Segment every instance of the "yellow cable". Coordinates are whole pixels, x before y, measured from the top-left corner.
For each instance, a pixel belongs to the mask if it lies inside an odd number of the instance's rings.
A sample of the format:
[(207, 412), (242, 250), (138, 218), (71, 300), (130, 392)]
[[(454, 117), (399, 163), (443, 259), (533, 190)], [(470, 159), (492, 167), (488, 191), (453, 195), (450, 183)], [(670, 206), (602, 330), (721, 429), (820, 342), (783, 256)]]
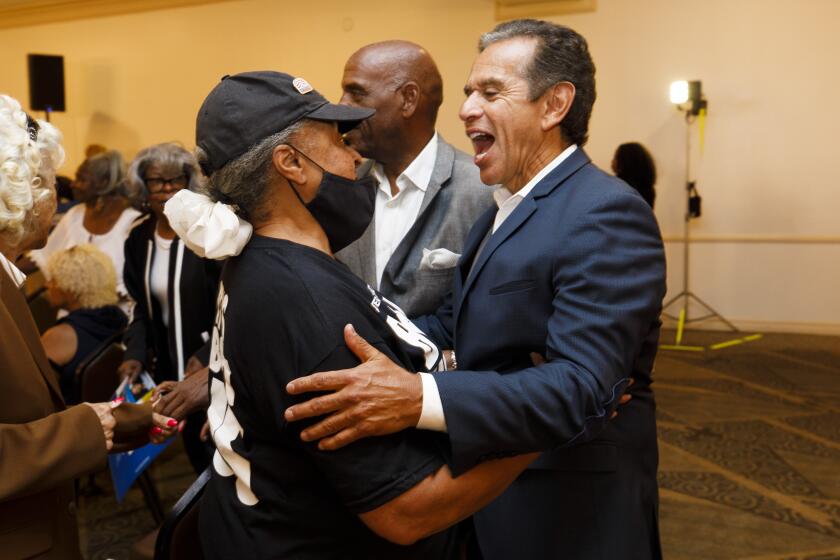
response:
[(701, 352), (705, 351), (705, 348), (701, 346), (695, 346), (673, 345), (663, 345), (665, 344), (659, 346), (660, 349), (667, 350), (689, 351), (692, 352)]
[(685, 321), (686, 313), (686, 309), (687, 308), (683, 307), (680, 312), (677, 329), (676, 338), (676, 345), (680, 345), (681, 343)]

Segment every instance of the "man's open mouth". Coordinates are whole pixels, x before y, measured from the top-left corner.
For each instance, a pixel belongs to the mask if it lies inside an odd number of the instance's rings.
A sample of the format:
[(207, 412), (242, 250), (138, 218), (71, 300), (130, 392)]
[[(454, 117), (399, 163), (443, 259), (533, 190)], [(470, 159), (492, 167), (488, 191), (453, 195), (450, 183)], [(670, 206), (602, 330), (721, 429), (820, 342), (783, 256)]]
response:
[(477, 165), (485, 156), (495, 142), (495, 137), (488, 133), (481, 131), (472, 131), (467, 133), (471, 140), (474, 150), (475, 155), (474, 160)]

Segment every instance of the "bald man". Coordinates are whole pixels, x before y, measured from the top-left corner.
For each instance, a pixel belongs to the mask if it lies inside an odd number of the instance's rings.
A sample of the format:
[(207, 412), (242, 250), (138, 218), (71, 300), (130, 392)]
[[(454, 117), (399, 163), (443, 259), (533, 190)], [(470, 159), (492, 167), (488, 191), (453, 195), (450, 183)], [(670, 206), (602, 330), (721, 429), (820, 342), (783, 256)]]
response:
[[(360, 239), (335, 255), (354, 273), (402, 308), (410, 318), (436, 312), (453, 286), (455, 266), (468, 231), (478, 217), (493, 204), (492, 189), (484, 186), (471, 156), (452, 147), (435, 132), (435, 124), (442, 97), (442, 80), (436, 65), (426, 50), (415, 44), (403, 41), (389, 41), (365, 46), (352, 55), (346, 64), (342, 81), (342, 104), (376, 108), (376, 114), (344, 136), (349, 144), (370, 161), (360, 169), (360, 173), (373, 173), (378, 182), (374, 219)], [(203, 369), (200, 375), (187, 377), (182, 383), (161, 383), (160, 390), (164, 395), (157, 404), (159, 413), (180, 418), (207, 405), (207, 372)], [(445, 352), (449, 368), (456, 365), (452, 352)], [(439, 423), (421, 424), (423, 428), (440, 428)]]
[(351, 56), (344, 67), (341, 104), (375, 108), (377, 113), (345, 136), (348, 143), (370, 162), (361, 172), (374, 174), (378, 182), (374, 219), (362, 238), (336, 255), (356, 274), (397, 304), (411, 317), (434, 312), (452, 288), (455, 266), (468, 231), (478, 217), (493, 204), (492, 190), (482, 184), (472, 157), (448, 144), (435, 130), (436, 117), (443, 98), (441, 76), (430, 54), (419, 45), (405, 41), (386, 41), (365, 46)]

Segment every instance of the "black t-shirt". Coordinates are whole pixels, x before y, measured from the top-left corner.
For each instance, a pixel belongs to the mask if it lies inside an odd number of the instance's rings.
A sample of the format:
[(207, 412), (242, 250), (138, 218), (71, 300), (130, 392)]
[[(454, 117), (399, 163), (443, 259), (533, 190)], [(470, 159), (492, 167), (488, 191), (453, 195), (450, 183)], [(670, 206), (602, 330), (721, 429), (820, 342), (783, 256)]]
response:
[(210, 363), (210, 403), (208, 418), (217, 449), (213, 462), (213, 475), (202, 499), (200, 518), (203, 550), (208, 558), (380, 559), (419, 558), (455, 558), (455, 529), (444, 531), (408, 547), (397, 546), (373, 534), (356, 515), (376, 508), (402, 494), (442, 466), (447, 446), (441, 435), (412, 429), (388, 436), (363, 439), (335, 452), (319, 452), (316, 443), (302, 443), (299, 431), (316, 421), (287, 423), (283, 416), (286, 408), (313, 395), (291, 396), (284, 389), (289, 380), (315, 372), (348, 368), (360, 363), (344, 344), (343, 327), (351, 322), (359, 334), (394, 361), (412, 371), (436, 369), (440, 352), (398, 308), (366, 285), (344, 266), (320, 251), (284, 240), (254, 236), (241, 255), (228, 261), (222, 275)]

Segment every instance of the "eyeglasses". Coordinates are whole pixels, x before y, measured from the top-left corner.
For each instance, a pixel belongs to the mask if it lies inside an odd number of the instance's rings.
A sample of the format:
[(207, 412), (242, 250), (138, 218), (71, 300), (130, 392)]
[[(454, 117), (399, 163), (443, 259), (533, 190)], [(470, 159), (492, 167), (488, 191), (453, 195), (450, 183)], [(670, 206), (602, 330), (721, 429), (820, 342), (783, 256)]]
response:
[(145, 184), (150, 192), (158, 192), (162, 190), (165, 184), (168, 184), (176, 188), (184, 188), (188, 185), (189, 177), (183, 174), (178, 176), (169, 178), (157, 177), (149, 177), (145, 179)]

